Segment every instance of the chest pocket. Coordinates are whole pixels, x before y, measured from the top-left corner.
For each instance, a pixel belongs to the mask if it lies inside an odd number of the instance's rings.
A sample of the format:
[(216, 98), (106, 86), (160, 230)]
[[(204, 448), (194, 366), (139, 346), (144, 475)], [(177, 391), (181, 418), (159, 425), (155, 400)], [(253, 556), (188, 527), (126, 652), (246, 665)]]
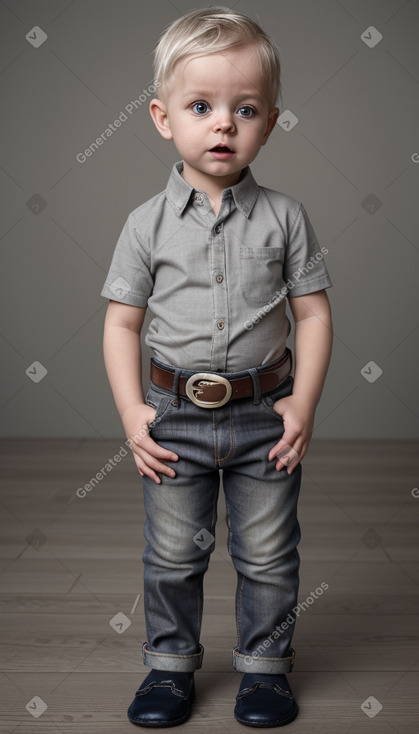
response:
[(281, 247), (262, 247), (258, 248), (240, 247), (240, 275), (242, 292), (248, 302), (254, 305), (263, 305), (269, 302), (281, 288), (283, 264), (284, 258), (285, 248)]

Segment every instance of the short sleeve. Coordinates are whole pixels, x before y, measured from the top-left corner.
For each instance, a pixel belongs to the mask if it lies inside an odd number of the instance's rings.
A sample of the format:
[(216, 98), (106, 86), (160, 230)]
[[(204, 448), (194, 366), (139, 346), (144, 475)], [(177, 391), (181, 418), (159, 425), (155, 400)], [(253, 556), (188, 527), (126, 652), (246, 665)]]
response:
[(329, 250), (325, 247), (320, 247), (308, 216), (301, 203), (299, 209), (291, 228), (287, 245), (283, 271), (283, 277), (288, 289), (288, 297), (300, 296), (333, 286), (324, 259)]
[(107, 277), (101, 293), (103, 297), (123, 303), (140, 307), (146, 307), (148, 299), (152, 293), (154, 281), (150, 268), (150, 254), (145, 247), (139, 236), (138, 225), (133, 213), (130, 213), (117, 242)]

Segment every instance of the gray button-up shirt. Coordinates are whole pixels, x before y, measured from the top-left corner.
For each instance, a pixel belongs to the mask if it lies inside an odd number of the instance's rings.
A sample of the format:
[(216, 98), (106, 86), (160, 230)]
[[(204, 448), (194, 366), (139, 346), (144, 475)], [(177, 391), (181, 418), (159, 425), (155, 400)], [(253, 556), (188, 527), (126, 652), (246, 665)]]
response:
[(223, 191), (220, 212), (215, 215), (207, 195), (189, 185), (181, 176), (183, 165), (181, 161), (174, 164), (166, 189), (137, 208), (129, 215), (117, 243), (108, 275), (101, 293), (106, 298), (139, 307), (149, 306), (153, 314), (146, 339), (156, 358), (167, 364), (187, 369), (235, 372), (270, 362), (282, 355), (291, 326), (285, 312), (287, 298), (311, 293), (332, 286), (324, 261), (328, 249), (320, 247), (302, 203), (281, 193), (260, 186), (255, 182), (249, 167), (244, 168), (238, 183)]

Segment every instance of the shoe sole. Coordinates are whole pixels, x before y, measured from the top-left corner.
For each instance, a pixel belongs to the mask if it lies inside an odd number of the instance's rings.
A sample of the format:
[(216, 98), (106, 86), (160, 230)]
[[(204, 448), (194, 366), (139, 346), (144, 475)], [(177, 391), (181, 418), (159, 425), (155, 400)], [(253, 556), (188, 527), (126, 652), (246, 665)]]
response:
[(242, 719), (234, 713), (235, 719), (240, 723), (246, 726), (257, 728), (277, 728), (288, 724), (292, 722), (296, 718), (299, 711), (298, 705), (299, 704), (295, 703), (295, 707), (290, 714), (286, 719), (280, 722), (259, 723), (255, 722), (254, 723), (247, 720)]
[(134, 724), (142, 727), (153, 728), (167, 728), (177, 726), (182, 724), (186, 722), (190, 717), (190, 711), (188, 714), (180, 719), (173, 721), (168, 722), (162, 721), (154, 723), (149, 722), (145, 722), (133, 719), (128, 716), (128, 719)]

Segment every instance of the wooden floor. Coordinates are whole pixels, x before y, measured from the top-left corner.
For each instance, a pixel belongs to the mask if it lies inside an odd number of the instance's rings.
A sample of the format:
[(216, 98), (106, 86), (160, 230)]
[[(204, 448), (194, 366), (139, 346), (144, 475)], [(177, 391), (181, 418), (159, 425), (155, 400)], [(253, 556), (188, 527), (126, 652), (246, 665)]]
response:
[[(15, 733), (115, 734), (138, 731), (126, 718), (126, 710), (147, 670), (141, 663), (140, 646), (145, 637), (142, 598), (143, 515), (140, 482), (131, 455), (122, 458), (84, 498), (76, 495), (124, 446), (122, 441), (74, 440), (7, 440), (2, 443), (1, 472), (4, 479), (1, 497), (0, 622), (1, 732)], [(324, 581), (329, 588), (300, 615), (293, 643), (297, 653), (295, 668), (289, 679), (300, 707), (299, 717), (286, 729), (294, 734), (395, 734), (417, 734), (419, 727), (419, 662), (418, 621), (419, 603), (418, 496), (418, 443), (406, 441), (337, 441), (313, 441), (304, 465), (300, 513), (302, 530), (300, 603)], [(234, 615), (235, 576), (226, 548), (225, 511), (221, 494), (216, 546), (205, 582), (206, 601), (201, 642), (205, 648), (204, 667), (196, 673), (197, 698), (192, 717), (182, 731), (210, 734), (247, 731), (233, 719), (235, 697), (241, 676), (231, 667), (231, 650), (236, 643)]]

